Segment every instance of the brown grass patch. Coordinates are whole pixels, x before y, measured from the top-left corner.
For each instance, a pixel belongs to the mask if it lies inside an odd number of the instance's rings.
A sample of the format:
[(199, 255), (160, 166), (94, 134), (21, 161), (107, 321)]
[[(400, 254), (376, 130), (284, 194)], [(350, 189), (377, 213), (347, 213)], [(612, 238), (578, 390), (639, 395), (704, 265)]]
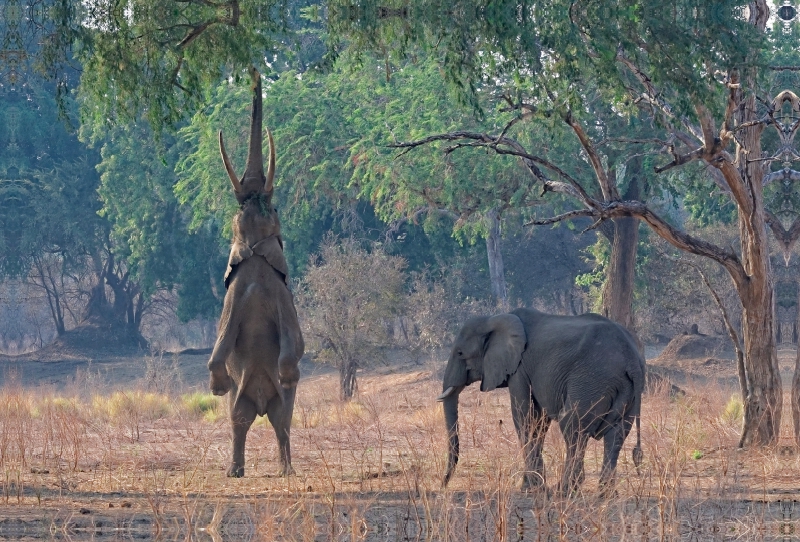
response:
[[(277, 444), (269, 423), (255, 425), (248, 436), (246, 478), (236, 480), (223, 476), (230, 457), (226, 403), (203, 395), (164, 396), (132, 390), (94, 398), (62, 396), (16, 388), (0, 390), (0, 516), (7, 518), (0, 530), (24, 526), (28, 532), (93, 532), (113, 527), (130, 533), (238, 537), (272, 540), (416, 540), (535, 540), (552, 536), (568, 539), (618, 539), (629, 532), (639, 538), (686, 535), (777, 536), (799, 526), (786, 504), (796, 492), (800, 466), (787, 426), (781, 445), (772, 449), (737, 451), (740, 420), (731, 401), (732, 390), (705, 386), (682, 397), (670, 397), (666, 389), (652, 391), (644, 399), (642, 429), (645, 462), (638, 472), (631, 462), (632, 437), (626, 444), (618, 466), (618, 496), (605, 501), (598, 500), (597, 481), (602, 459), (602, 442), (591, 442), (586, 457), (587, 480), (581, 493), (566, 500), (546, 499), (519, 492), (521, 456), (505, 390), (484, 394), (474, 386), (461, 394), (461, 462), (448, 489), (440, 489), (447, 454), (442, 408), (433, 400), (442, 387), (429, 370), (411, 370), (388, 375), (365, 373), (360, 380), (360, 393), (353, 403), (340, 403), (336, 375), (317, 376), (300, 381), (292, 431), (294, 477), (277, 478)], [(556, 425), (551, 426), (544, 453), (549, 486), (554, 486), (560, 475), (565, 449)]]

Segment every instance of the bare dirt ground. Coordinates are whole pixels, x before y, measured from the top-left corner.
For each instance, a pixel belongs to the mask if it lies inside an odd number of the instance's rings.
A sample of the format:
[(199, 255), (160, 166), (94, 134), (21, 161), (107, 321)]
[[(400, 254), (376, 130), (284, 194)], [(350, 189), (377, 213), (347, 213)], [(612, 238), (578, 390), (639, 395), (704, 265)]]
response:
[[(0, 540), (160, 539), (207, 540), (651, 540), (794, 540), (800, 537), (800, 460), (790, 435), (791, 420), (786, 402), (781, 443), (773, 449), (737, 451), (739, 417), (735, 396), (737, 388), (734, 362), (721, 360), (714, 371), (703, 372), (708, 363), (662, 358), (654, 371), (675, 376), (686, 395), (671, 395), (666, 384), (649, 390), (643, 405), (642, 440), (646, 461), (637, 472), (630, 459), (633, 438), (629, 438), (618, 467), (618, 496), (601, 501), (596, 490), (603, 445), (592, 441), (586, 459), (587, 480), (581, 493), (565, 499), (521, 493), (518, 487), (522, 462), (505, 389), (483, 394), (474, 386), (461, 397), (462, 456), (454, 479), (445, 491), (440, 487), (446, 453), (443, 414), (434, 399), (440, 389), (441, 358), (418, 366), (397, 353), (392, 364), (360, 372), (358, 398), (350, 403), (339, 402), (337, 373), (304, 361), (292, 429), (293, 464), (298, 474), (287, 478), (276, 477), (277, 451), (274, 434), (265, 420), (259, 420), (248, 435), (246, 478), (229, 479), (223, 474), (229, 460), (229, 431), (224, 402), (202, 406), (187, 393), (205, 390), (207, 353), (152, 356), (134, 349), (121, 352), (106, 348), (79, 352), (46, 351), (42, 357), (0, 358)], [(555, 487), (563, 460), (563, 442), (555, 424), (550, 431), (544, 453), (549, 487)], [(782, 362), (790, 375), (794, 353), (783, 352)]]

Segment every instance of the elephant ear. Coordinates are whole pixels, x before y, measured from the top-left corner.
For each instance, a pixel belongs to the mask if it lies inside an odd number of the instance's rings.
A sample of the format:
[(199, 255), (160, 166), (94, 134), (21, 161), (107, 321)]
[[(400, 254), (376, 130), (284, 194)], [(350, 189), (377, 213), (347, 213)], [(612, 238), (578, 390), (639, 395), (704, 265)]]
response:
[(514, 314), (502, 314), (491, 317), (487, 322), (489, 331), (487, 339), (483, 361), (483, 379), (481, 383), (481, 391), (490, 391), (506, 383), (508, 379), (517, 369), (521, 362), (521, 358), (527, 342), (527, 337), (522, 321)]
[(231, 248), (228, 264), (224, 277), (224, 282), (226, 290), (229, 286), (232, 272), (239, 263), (253, 255), (253, 250), (240, 240), (235, 240)]

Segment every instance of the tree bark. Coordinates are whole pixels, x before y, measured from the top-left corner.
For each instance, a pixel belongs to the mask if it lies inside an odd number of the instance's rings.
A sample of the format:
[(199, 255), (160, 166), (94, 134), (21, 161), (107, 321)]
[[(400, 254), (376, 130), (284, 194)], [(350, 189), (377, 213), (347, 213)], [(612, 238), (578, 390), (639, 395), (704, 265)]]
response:
[(639, 235), (639, 220), (631, 217), (622, 217), (614, 220), (614, 233), (610, 258), (602, 294), (602, 315), (626, 327), (631, 333), (635, 334), (633, 307), (633, 299), (635, 284), (635, 273), (636, 253)]
[(501, 250), (502, 246), (500, 217), (496, 209), (493, 209), (486, 214), (489, 230), (486, 240), (487, 253), (492, 295), (497, 307), (503, 310), (508, 310), (507, 288), (504, 273), (504, 264)]

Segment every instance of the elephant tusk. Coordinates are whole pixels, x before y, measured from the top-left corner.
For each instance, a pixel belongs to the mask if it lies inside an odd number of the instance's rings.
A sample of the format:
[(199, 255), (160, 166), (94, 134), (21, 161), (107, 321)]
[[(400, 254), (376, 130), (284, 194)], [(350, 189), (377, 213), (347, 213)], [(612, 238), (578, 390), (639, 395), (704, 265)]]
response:
[(455, 386), (451, 386), (442, 393), (435, 399), (439, 402), (441, 402), (446, 398), (452, 394), (455, 389)]

